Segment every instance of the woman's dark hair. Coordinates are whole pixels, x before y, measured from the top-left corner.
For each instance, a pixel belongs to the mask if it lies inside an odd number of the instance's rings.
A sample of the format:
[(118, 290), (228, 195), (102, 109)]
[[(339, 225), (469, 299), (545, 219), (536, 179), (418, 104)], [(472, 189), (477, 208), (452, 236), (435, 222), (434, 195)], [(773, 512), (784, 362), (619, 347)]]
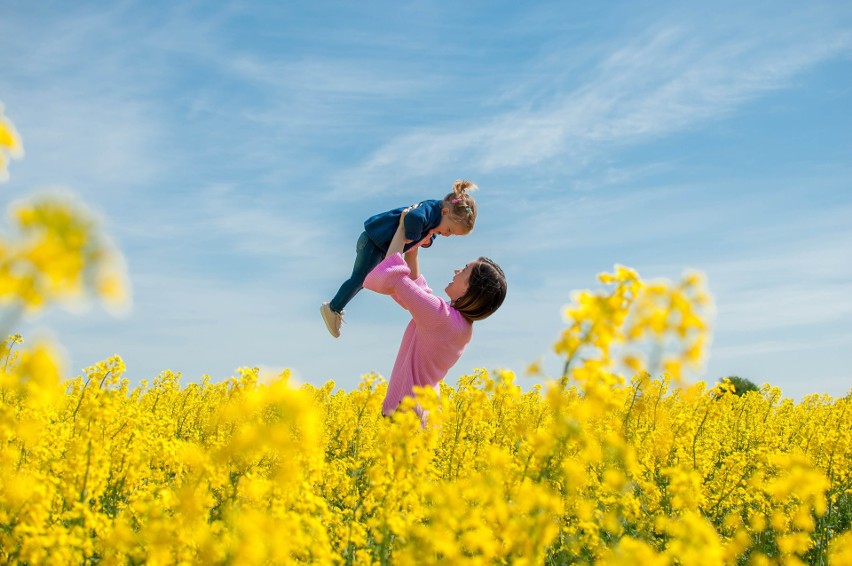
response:
[(505, 276), (501, 268), (489, 258), (480, 257), (471, 270), (468, 289), (464, 295), (453, 301), (453, 307), (457, 310), (469, 321), (483, 320), (496, 311), (504, 301), (507, 289), (507, 284)]

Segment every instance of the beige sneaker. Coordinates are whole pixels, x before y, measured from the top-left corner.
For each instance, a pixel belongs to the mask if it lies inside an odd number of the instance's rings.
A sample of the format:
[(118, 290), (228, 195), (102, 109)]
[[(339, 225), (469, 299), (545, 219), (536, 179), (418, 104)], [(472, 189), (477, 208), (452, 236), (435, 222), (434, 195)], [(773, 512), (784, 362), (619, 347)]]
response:
[(328, 330), (332, 336), (336, 338), (340, 336), (340, 330), (343, 320), (342, 313), (337, 313), (330, 308), (329, 302), (324, 302), (320, 308), (320, 312)]

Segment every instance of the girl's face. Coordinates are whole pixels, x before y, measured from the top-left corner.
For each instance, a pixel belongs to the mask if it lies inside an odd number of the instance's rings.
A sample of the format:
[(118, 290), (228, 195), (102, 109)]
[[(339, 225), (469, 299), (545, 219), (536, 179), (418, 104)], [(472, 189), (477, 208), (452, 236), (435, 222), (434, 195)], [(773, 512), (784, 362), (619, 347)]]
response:
[(445, 208), (442, 211), (442, 218), (441, 223), (432, 231), (435, 233), (446, 237), (454, 235), (463, 235), (467, 233), (460, 224), (449, 217), (449, 209)]
[(452, 281), (446, 286), (445, 291), (448, 297), (453, 301), (465, 295), (468, 289), (470, 276), (472, 270), (475, 262), (470, 262), (463, 267), (454, 271), (454, 275)]

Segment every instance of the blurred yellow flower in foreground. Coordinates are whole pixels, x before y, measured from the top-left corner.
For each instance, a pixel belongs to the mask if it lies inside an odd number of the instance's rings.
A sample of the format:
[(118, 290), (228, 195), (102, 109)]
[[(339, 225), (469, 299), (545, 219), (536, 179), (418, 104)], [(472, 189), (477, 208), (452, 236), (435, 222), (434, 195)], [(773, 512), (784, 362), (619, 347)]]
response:
[[(103, 231), (97, 218), (86, 206), (70, 196), (46, 194), (19, 201), (10, 206), (12, 225), (0, 238), (0, 309), (5, 309), (7, 314), (3, 315), (0, 331), (5, 334), (21, 312), (37, 311), (48, 304), (56, 302), (75, 308), (88, 299), (97, 299), (113, 312), (122, 312), (130, 306), (130, 292), (123, 256)], [(8, 179), (5, 156), (20, 157), (23, 153), (20, 137), (12, 124), (3, 113), (3, 106), (0, 102), (0, 182)]]
[(0, 182), (8, 180), (8, 162), (10, 158), (21, 158), (23, 155), (23, 148), (20, 137), (17, 132), (12, 122), (5, 116), (3, 103), (0, 101)]

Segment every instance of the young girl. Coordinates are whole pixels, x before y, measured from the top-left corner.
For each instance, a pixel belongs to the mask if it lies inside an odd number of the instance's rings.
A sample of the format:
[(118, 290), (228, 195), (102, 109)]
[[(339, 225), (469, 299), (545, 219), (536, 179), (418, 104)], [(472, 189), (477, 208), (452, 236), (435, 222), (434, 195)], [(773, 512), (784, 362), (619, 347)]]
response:
[[(454, 271), (454, 277), (445, 289), (449, 302), (433, 295), (424, 278), (419, 272), (418, 247), (412, 248), (403, 256), (406, 231), (402, 218), (385, 258), (366, 278), (364, 286), (373, 291), (391, 296), (413, 316), (406, 329), (392, 372), (382, 410), (385, 415), (391, 415), (405, 396), (413, 396), (413, 386), (436, 387), (460, 357), (472, 337), (472, 322), (487, 318), (499, 308), (505, 298), (507, 285), (504, 273), (498, 265), (488, 258), (481, 257)], [(424, 415), (418, 410), (425, 425)]]
[[(437, 236), (468, 235), (474, 227), (477, 213), (476, 203), (469, 193), (478, 187), (471, 182), (466, 180), (456, 180), (452, 191), (442, 199), (426, 200), (408, 208), (402, 207), (372, 216), (364, 222), (365, 231), (361, 235), (356, 245), (356, 257), (351, 277), (344, 282), (332, 300), (321, 305), (320, 312), (329, 331), (335, 338), (339, 336), (345, 307), (362, 288), (366, 276), (385, 257), (398, 226), (404, 217), (404, 251), (416, 247), (429, 247)], [(405, 216), (401, 215), (405, 209), (409, 211)]]

